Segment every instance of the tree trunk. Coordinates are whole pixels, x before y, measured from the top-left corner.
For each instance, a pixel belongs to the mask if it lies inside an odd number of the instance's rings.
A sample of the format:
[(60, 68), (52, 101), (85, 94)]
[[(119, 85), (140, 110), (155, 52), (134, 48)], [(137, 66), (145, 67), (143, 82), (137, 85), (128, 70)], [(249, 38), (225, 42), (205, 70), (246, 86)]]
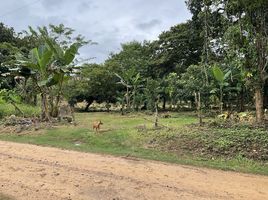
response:
[(223, 90), (224, 89), (220, 88), (220, 114), (224, 113), (223, 112)]
[(62, 74), (61, 79), (59, 86), (58, 94), (57, 94), (55, 106), (53, 107), (52, 114), (53, 117), (58, 117), (59, 113), (59, 107), (62, 94), (62, 90), (64, 75), (63, 76)]
[(42, 100), (41, 104), (42, 110), (42, 114), (41, 119), (45, 121), (50, 121), (50, 117), (48, 111), (47, 99), (47, 95), (45, 92), (41, 94), (41, 102)]
[(75, 110), (74, 106), (69, 105), (71, 110), (71, 115), (73, 119), (74, 124), (76, 124), (75, 119), (75, 113), (74, 115), (75, 111), (74, 108)]
[(147, 102), (144, 102), (144, 104), (141, 108), (141, 110), (147, 110)]
[(60, 98), (62, 96), (58, 95), (57, 94), (55, 106), (53, 106), (53, 114), (52, 112), (53, 117), (58, 117), (59, 113)]
[(33, 102), (34, 106), (37, 106), (37, 95), (34, 95), (34, 99)]
[(127, 86), (126, 98), (125, 96), (126, 100), (126, 108), (129, 112), (130, 107), (130, 103), (129, 94), (129, 89)]
[(157, 127), (158, 127), (158, 116), (159, 118), (158, 113), (158, 106), (160, 98), (159, 95), (155, 103), (155, 119), (154, 126)]
[(55, 109), (54, 104), (54, 98), (52, 92), (48, 97), (49, 108), (49, 112), (50, 116), (55, 117), (54, 114), (54, 107)]
[(191, 98), (189, 106), (190, 109), (193, 109), (197, 107), (197, 105), (194, 99)]
[(262, 123), (264, 120), (264, 115), (263, 100), (263, 92), (261, 87), (257, 87), (255, 90), (255, 98), (256, 114), (256, 119), (257, 123)]
[(244, 94), (244, 88), (242, 88), (238, 97), (238, 100), (239, 112), (244, 112), (245, 111), (245, 107)]
[(110, 104), (106, 104), (106, 108), (108, 113), (110, 112)]
[(122, 117), (124, 114), (124, 102), (121, 106), (120, 110)]
[(89, 110), (89, 106), (93, 103), (91, 102), (87, 102), (87, 104), (84, 110), (86, 112), (90, 111)]
[(195, 96), (196, 106), (198, 114), (199, 122), (200, 126), (203, 122), (202, 121), (202, 117), (201, 102), (201, 93), (200, 92), (196, 93), (195, 91)]
[[(258, 80), (255, 81), (257, 81), (257, 85), (255, 89), (255, 97), (256, 115), (256, 119), (257, 123), (263, 123), (264, 121), (264, 95), (263, 91), (265, 83), (265, 76), (267, 61), (267, 38), (266, 25), (267, 25), (265, 20), (266, 20), (264, 13), (260, 13), (262, 15), (260, 19), (259, 24), (256, 25), (256, 30), (258, 34), (256, 36), (256, 47), (258, 59), (257, 63), (257, 69), (258, 77), (257, 75)], [(261, 11), (264, 12), (264, 10)]]
[(268, 82), (267, 80), (264, 86), (264, 109), (267, 109), (268, 107)]
[(165, 110), (166, 110), (166, 97), (164, 95), (163, 100), (163, 104), (162, 109)]
[(158, 127), (158, 105), (156, 102), (155, 107), (155, 119), (154, 126), (157, 127)]

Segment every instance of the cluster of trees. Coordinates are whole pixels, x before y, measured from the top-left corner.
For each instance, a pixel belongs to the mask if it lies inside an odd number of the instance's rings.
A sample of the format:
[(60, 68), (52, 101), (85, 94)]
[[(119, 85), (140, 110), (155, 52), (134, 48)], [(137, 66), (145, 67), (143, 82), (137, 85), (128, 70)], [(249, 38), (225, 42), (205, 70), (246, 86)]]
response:
[(254, 98), (254, 102), (256, 110), (256, 117), (258, 122), (263, 122), (264, 118), (264, 108), (267, 107), (267, 75), (268, 53), (267, 49), (268, 43), (268, 2), (264, 0), (212, 0), (197, 1), (195, 0), (189, 0), (188, 5), (193, 14), (193, 20), (195, 16), (199, 22), (203, 27), (202, 33), (204, 40), (202, 60), (199, 65), (203, 66), (205, 74), (212, 68), (219, 90), (218, 94), (220, 102), (223, 105), (235, 96), (240, 104), (239, 109), (243, 112), (245, 104), (250, 102), (245, 102), (246, 97)]
[[(27, 58), (25, 62), (19, 63), (21, 75), (27, 78), (36, 76), (30, 82), (37, 87), (36, 92), (30, 94), (40, 93), (43, 99), (47, 94), (52, 100), (54, 96), (57, 103), (60, 96), (64, 95), (71, 105), (85, 100), (88, 104), (86, 109), (94, 102), (119, 103), (122, 111), (127, 110), (140, 110), (144, 109), (155, 110), (161, 103), (164, 110), (168, 104), (172, 109), (183, 103), (199, 110), (200, 120), (202, 108), (211, 109), (216, 108), (221, 112), (225, 110), (233, 110), (242, 111), (256, 107), (256, 118), (259, 123), (264, 122), (264, 110), (268, 105), (268, 78), (267, 74), (268, 56), (268, 1), (264, 0), (187, 0), (187, 5), (192, 14), (192, 19), (184, 23), (179, 24), (160, 34), (157, 40), (140, 42), (134, 41), (123, 44), (120, 52), (111, 54), (103, 64), (84, 64), (79, 67), (72, 62), (79, 47), (87, 43), (81, 36), (72, 39), (73, 30), (62, 26), (50, 26), (50, 31), (40, 28), (38, 33), (30, 28), (30, 33), (24, 33), (23, 37), (3, 25), (0, 26), (1, 41), (0, 52), (0, 69), (2, 74), (6, 73), (13, 66), (14, 60), (19, 61), (14, 56), (18, 50)], [(14, 79), (1, 76), (0, 88), (14, 87)], [(45, 44), (45, 48), (41, 47), (34, 50), (31, 49), (41, 44)], [(47, 53), (52, 59), (46, 59)], [(46, 70), (42, 72), (44, 65)]]
[[(41, 116), (42, 120), (50, 121), (52, 117), (58, 117), (59, 113), (59, 107), (62, 97), (63, 83), (70, 77), (73, 70), (75, 56), (78, 54), (78, 49), (83, 45), (88, 43), (82, 36), (72, 37), (74, 30), (66, 27), (62, 24), (58, 26), (51, 25), (48, 27), (38, 27), (37, 31), (30, 27), (28, 32), (16, 34), (12, 28), (9, 28), (1, 24), (0, 38), (2, 39), (0, 47), (0, 63), (1, 77), (0, 82), (1, 96), (2, 100), (5, 100), (12, 104), (18, 110), (14, 96), (19, 96), (21, 101), (30, 104), (37, 104), (38, 95), (42, 112)], [(18, 95), (13, 95), (15, 91)], [(19, 112), (23, 115), (23, 111)]]
[(221, 113), (224, 109), (242, 111), (255, 105), (257, 121), (261, 123), (264, 119), (264, 109), (268, 104), (267, 98), (268, 94), (267, 72), (268, 54), (268, 2), (264, 0), (239, 1), (235, 0), (188, 0), (187, 5), (192, 14), (192, 19), (187, 22), (175, 26), (159, 35), (158, 40), (150, 42), (146, 41), (142, 43), (134, 41), (122, 45), (122, 49), (119, 53), (113, 54), (102, 64), (84, 65), (78, 76), (81, 84), (85, 84), (84, 90), (79, 90), (80, 86), (75, 87), (75, 82), (70, 82), (68, 88), (73, 88), (75, 92), (71, 99), (86, 100), (89, 104), (94, 100), (107, 103), (120, 102), (123, 108), (137, 110), (144, 108), (154, 110), (157, 102), (162, 101), (164, 110), (167, 101), (173, 108), (181, 102), (189, 102), (191, 106), (195, 107), (201, 112), (201, 108), (210, 108), (217, 107)]

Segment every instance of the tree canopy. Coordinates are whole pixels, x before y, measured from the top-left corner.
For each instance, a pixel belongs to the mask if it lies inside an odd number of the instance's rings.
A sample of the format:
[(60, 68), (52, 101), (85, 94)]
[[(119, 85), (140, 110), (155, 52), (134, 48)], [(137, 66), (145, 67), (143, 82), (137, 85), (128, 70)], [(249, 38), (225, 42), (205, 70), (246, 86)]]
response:
[(93, 43), (80, 35), (76, 35), (74, 30), (61, 24), (44, 27), (30, 28), (22, 33), (17, 33), (12, 29), (0, 23), (0, 70), (1, 74), (0, 87), (12, 90), (18, 86), (13, 77), (19, 75), (25, 78), (25, 91), (32, 85), (36, 85), (34, 94), (49, 95), (50, 101), (51, 116), (55, 115), (60, 99), (64, 96), (73, 106), (76, 102), (87, 101), (87, 108), (94, 101), (107, 104), (116, 103), (121, 105), (121, 109), (132, 110), (148, 109), (153, 111), (162, 101), (164, 110), (169, 103), (171, 109), (177, 109), (186, 105), (191, 108), (208, 109), (216, 108), (218, 112), (251, 109), (255, 104), (256, 118), (259, 123), (264, 122), (264, 110), (268, 105), (268, 77), (267, 73), (268, 57), (268, 2), (264, 0), (201, 0), (189, 0), (185, 2), (193, 17), (186, 22), (175, 25), (168, 30), (163, 31), (155, 41), (132, 41), (122, 44), (120, 52), (112, 52), (105, 62), (98, 64), (87, 62), (81, 64), (75, 62), (81, 46)]

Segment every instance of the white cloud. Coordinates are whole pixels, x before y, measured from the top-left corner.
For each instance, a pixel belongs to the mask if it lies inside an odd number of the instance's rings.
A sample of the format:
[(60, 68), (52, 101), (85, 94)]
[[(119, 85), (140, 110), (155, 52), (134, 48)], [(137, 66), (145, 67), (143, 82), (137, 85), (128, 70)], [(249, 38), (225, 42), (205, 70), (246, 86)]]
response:
[(47, 25), (50, 23), (55, 24), (64, 23), (65, 25), (75, 29), (77, 34), (81, 34), (99, 44), (97, 45), (84, 47), (81, 51), (81, 56), (86, 57), (96, 57), (95, 62), (102, 62), (107, 58), (110, 52), (120, 50), (120, 44), (128, 41), (135, 40), (139, 41), (156, 39), (161, 32), (168, 29), (174, 25), (185, 21), (190, 18), (190, 14), (187, 10), (184, 0), (131, 0), (75, 0), (40, 0), (39, 2), (32, 0), (10, 0), (1, 3), (0, 12), (7, 15), (0, 16), (2, 22), (9, 26), (13, 26), (17, 32), (27, 28), (30, 24), (32, 27)]

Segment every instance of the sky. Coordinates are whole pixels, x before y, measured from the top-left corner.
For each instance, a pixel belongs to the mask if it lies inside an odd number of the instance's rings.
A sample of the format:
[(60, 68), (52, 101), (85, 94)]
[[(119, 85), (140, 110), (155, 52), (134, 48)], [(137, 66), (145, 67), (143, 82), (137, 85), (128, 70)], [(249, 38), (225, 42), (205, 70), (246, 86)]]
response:
[(98, 43), (97, 45), (87, 45), (80, 50), (80, 57), (85, 58), (95, 58), (90, 61), (100, 63), (107, 59), (111, 52), (118, 52), (122, 43), (133, 41), (155, 40), (160, 33), (179, 23), (187, 21), (191, 16), (185, 4), (185, 0), (10, 0), (1, 2), (0, 13), (0, 21), (8, 26), (12, 27), (18, 32), (23, 30), (27, 30), (29, 25), (33, 27), (42, 26), (52, 24), (56, 25), (61, 23), (76, 30), (76, 35), (80, 34), (84, 36), (89, 40)]

